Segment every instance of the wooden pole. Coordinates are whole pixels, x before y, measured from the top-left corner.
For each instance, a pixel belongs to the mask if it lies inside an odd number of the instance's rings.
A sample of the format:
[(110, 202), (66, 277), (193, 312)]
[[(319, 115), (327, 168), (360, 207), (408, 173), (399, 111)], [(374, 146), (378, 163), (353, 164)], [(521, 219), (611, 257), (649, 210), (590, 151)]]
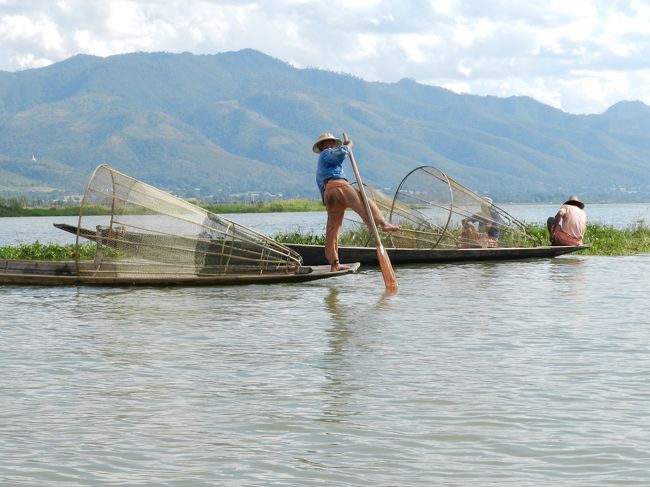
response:
[[(381, 241), (379, 233), (377, 229), (367, 196), (366, 195), (362, 180), (352, 150), (348, 147), (349, 158), (355, 175), (356, 180), (359, 186), (359, 191), (367, 213), (367, 220), (369, 224), (370, 230), (375, 239), (377, 255), (378, 260), (384, 281), (386, 290), (392, 293), (398, 292), (398, 284), (388, 255)], [(344, 141), (350, 140), (344, 131), (343, 136)]]

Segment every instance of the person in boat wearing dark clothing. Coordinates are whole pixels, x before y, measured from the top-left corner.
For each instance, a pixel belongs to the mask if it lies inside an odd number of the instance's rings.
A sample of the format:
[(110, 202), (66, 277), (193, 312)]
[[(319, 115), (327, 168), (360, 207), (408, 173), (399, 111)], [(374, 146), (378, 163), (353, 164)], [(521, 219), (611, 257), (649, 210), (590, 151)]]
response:
[(586, 227), (587, 217), (584, 211), (584, 203), (579, 200), (577, 196), (572, 195), (560, 208), (556, 215), (547, 219), (547, 227), (550, 237), (551, 245), (566, 246), (579, 246), (583, 244), (583, 238)]
[[(349, 208), (356, 212), (370, 228), (366, 209), (359, 191), (352, 186), (348, 181), (342, 166), (352, 147), (352, 140), (347, 140), (343, 142), (331, 133), (326, 132), (321, 134), (313, 145), (312, 149), (314, 153), (319, 154), (316, 176), (316, 181), (327, 211), (327, 220), (325, 240), (325, 256), (331, 267), (331, 271), (348, 270), (349, 266), (340, 264), (338, 254), (338, 242), (343, 223), (345, 210)], [(369, 200), (372, 216), (378, 228), (386, 232), (398, 231), (401, 227), (389, 223), (373, 201)]]
[(491, 198), (485, 198), (480, 202), (481, 208), (480, 212), (472, 215), (462, 220), (463, 230), (461, 235), (463, 247), (497, 247), (500, 233), (499, 227), (502, 221), (499, 213), (494, 209)]

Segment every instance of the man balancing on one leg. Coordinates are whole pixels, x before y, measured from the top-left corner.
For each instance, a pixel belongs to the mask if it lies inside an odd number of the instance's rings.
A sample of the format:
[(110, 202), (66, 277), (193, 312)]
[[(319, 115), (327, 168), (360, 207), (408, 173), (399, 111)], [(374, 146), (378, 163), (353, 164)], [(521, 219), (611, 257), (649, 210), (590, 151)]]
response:
[(573, 195), (561, 206), (555, 217), (549, 217), (547, 221), (547, 227), (552, 245), (563, 246), (578, 246), (583, 244), (583, 238), (586, 227), (587, 218), (586, 214), (583, 210), (585, 205), (577, 197)]
[[(338, 254), (338, 242), (343, 223), (345, 209), (350, 208), (358, 214), (369, 227), (366, 210), (360, 193), (348, 181), (342, 167), (343, 163), (352, 147), (352, 143), (349, 139), (343, 143), (331, 133), (322, 133), (312, 147), (313, 152), (319, 154), (316, 178), (317, 184), (327, 211), (327, 221), (325, 241), (325, 256), (331, 267), (331, 271), (348, 270), (349, 266), (340, 264)], [(385, 232), (398, 231), (400, 227), (387, 222), (382, 214), (373, 201), (369, 200), (372, 215), (378, 228)]]

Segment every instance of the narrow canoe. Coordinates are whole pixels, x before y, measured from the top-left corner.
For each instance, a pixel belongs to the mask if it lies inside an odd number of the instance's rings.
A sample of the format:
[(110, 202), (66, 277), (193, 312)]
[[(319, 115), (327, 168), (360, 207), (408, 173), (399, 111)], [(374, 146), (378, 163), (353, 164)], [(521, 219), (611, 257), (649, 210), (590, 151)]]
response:
[[(522, 247), (506, 248), (507, 247), (489, 248), (428, 249), (398, 248), (385, 248), (393, 265), (421, 263), (434, 263), (528, 259), (551, 258), (561, 255), (581, 251), (590, 247), (589, 246), (542, 246), (526, 248)], [(376, 247), (339, 247), (339, 261), (344, 262), (358, 262), (364, 265), (378, 265)], [(324, 252), (324, 247), (320, 245), (292, 244), (285, 243), (284, 245), (300, 254), (305, 265), (327, 265)]]
[(26, 260), (0, 260), (0, 284), (57, 286), (64, 285), (136, 286), (210, 286), (304, 282), (339, 276), (356, 272), (360, 266), (359, 262), (352, 264), (350, 270), (331, 272), (329, 265), (317, 266), (303, 266), (293, 273), (283, 273), (285, 272), (257, 274), (248, 272), (244, 273), (211, 274), (208, 268), (202, 268), (193, 276), (163, 275), (159, 273), (147, 275), (141, 264), (130, 268), (122, 264), (113, 269), (106, 265), (102, 266), (101, 274), (93, 272), (96, 266), (91, 262), (80, 263), (79, 272), (74, 261), (59, 262)]

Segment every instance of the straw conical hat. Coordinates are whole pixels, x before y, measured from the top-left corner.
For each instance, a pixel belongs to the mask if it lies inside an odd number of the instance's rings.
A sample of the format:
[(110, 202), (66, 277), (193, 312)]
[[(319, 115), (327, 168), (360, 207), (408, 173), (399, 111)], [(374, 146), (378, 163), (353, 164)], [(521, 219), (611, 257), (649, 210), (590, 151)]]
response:
[(336, 142), (336, 146), (339, 147), (342, 145), (342, 141), (336, 137), (331, 133), (327, 132), (323, 132), (319, 137), (314, 144), (312, 148), (313, 152), (319, 154), (321, 151), (319, 147), (320, 143), (326, 140), (332, 140)]

